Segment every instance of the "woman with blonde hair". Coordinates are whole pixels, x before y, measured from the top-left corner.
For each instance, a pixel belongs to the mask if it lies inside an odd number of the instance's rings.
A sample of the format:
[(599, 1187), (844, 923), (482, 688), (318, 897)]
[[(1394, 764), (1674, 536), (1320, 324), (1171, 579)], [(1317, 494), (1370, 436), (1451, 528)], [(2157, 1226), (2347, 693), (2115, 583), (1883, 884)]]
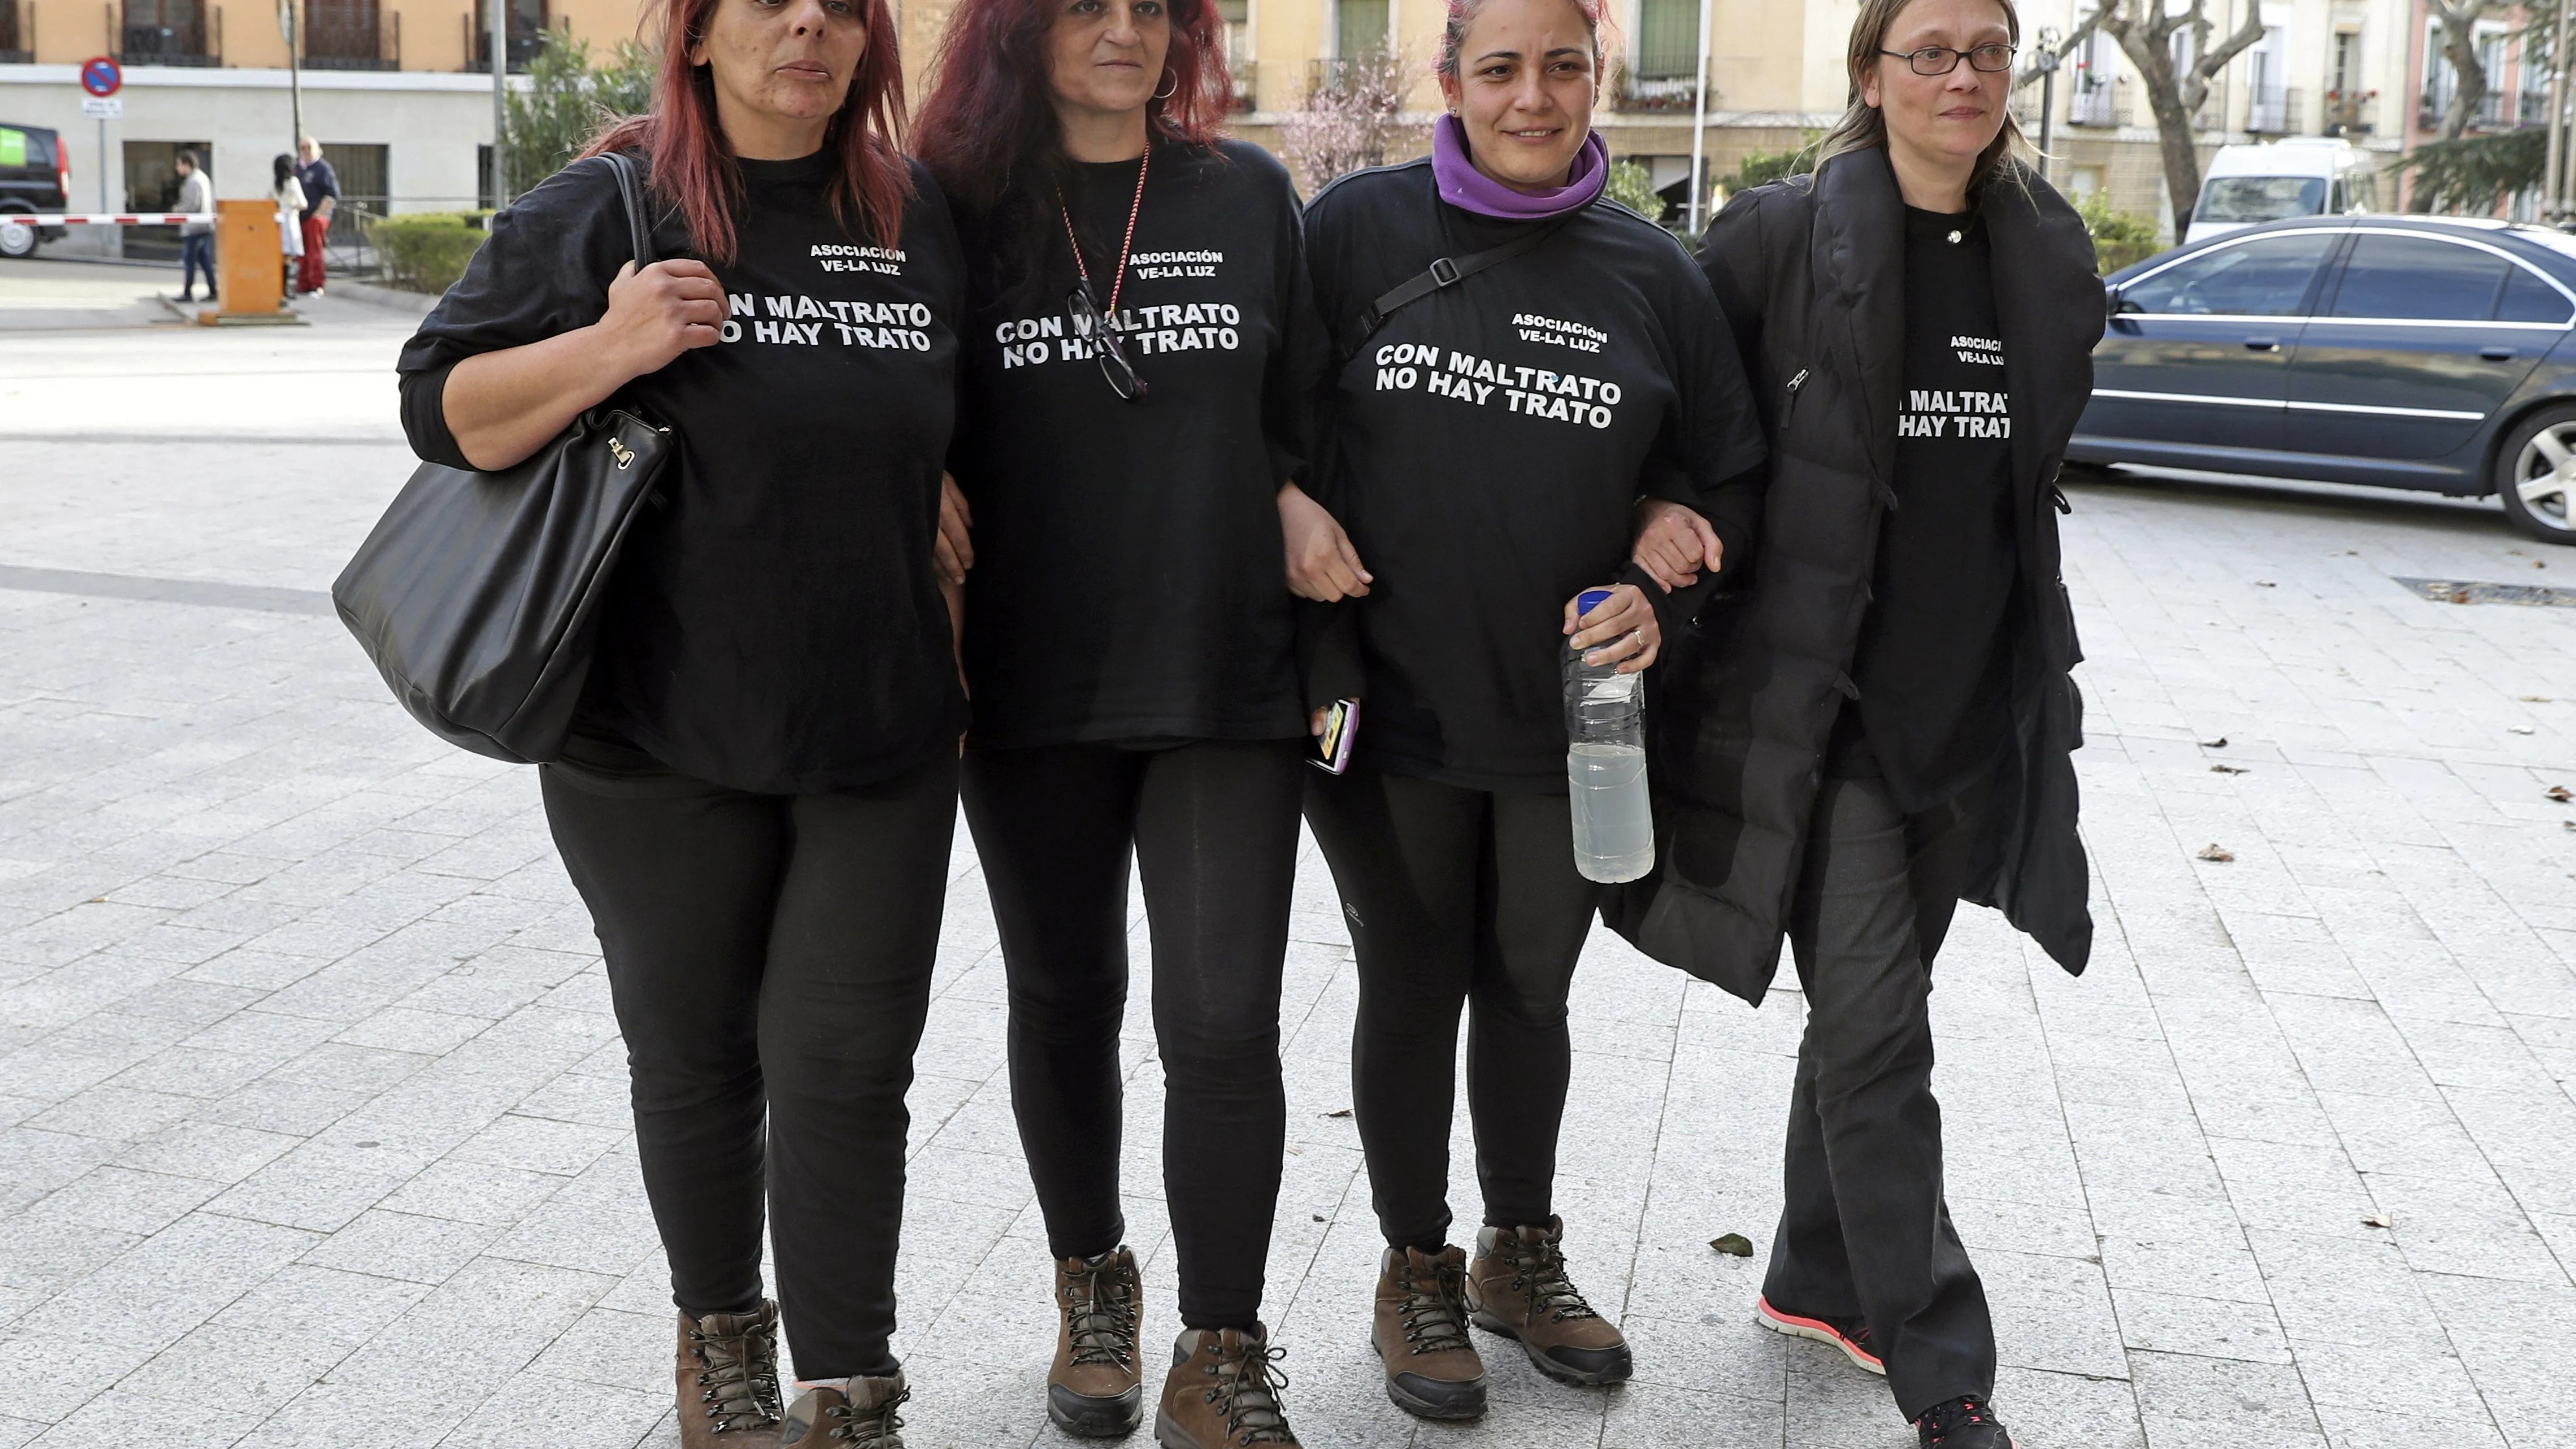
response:
[[(1926, 1449), (2009, 1449), (1989, 1404), (1997, 1353), (1983, 1288), (1947, 1212), (1928, 1005), (1931, 962), (1961, 899), (1994, 905), (2072, 972), (2083, 967), (2092, 939), (2070, 751), (2081, 742), (2075, 632), (2059, 573), (2057, 466), (2090, 390), (2089, 353), (2104, 323), (2091, 243), (2075, 211), (2019, 158), (2008, 105), (2019, 25), (2009, 0), (1863, 0), (1849, 44), (1852, 108), (1827, 138), (1817, 173), (1739, 194), (1711, 225), (1702, 259), (1766, 407), (1773, 461), (1760, 540), (1728, 563), (1738, 599), (1675, 644), (1654, 765), (1666, 799), (1661, 879), (1616, 898), (1607, 913), (1642, 948), (1758, 1002), (1788, 940), (1808, 1007), (1786, 1134), (1786, 1204), (1757, 1313), (1765, 1327), (1827, 1343), (1887, 1382)], [(1681, 509), (1661, 504), (1639, 552), (1669, 584), (1692, 577), (1699, 533)]]

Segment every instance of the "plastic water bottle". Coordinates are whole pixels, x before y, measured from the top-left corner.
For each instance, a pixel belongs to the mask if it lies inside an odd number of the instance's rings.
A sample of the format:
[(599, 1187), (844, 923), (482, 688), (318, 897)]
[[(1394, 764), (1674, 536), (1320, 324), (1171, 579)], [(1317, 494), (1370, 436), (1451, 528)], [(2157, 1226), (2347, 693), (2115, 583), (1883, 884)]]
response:
[[(1581, 651), (1566, 647), (1562, 667), (1569, 748), (1567, 762), (1572, 820), (1572, 846), (1579, 874), (1595, 882), (1616, 883), (1641, 879), (1653, 866), (1655, 855), (1644, 746), (1642, 673), (1620, 673), (1616, 663), (1586, 664)], [(1586, 614), (1611, 596), (1610, 588), (1595, 588), (1579, 595), (1578, 614)]]

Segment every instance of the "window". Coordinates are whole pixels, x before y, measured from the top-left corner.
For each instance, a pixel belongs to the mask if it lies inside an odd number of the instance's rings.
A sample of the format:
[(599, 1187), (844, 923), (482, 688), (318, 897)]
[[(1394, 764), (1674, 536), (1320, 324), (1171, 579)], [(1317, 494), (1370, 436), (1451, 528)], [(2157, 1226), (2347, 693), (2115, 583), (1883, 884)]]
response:
[(2571, 321), (2571, 308), (2565, 296), (2529, 269), (2517, 265), (2511, 271), (2496, 309), (2495, 321), (2565, 325)]
[(2276, 316), (2297, 314), (2318, 268), (2338, 238), (2336, 233), (2320, 231), (2267, 237), (2215, 249), (2170, 266), (2123, 289), (2119, 305), (2122, 313)]
[(2321, 177), (2214, 177), (2205, 186), (2199, 207), (2192, 216), (2195, 221), (2234, 223), (2255, 223), (2319, 214), (2326, 200), (2327, 182)]
[(1631, 73), (1640, 80), (1697, 79), (1698, 0), (1638, 0), (1636, 50)]
[(2511, 263), (2493, 253), (2429, 237), (2366, 231), (2359, 236), (2346, 266), (2329, 315), (2347, 318), (2450, 321), (2482, 321), (2491, 318)]
[(1337, 58), (1352, 59), (1371, 54), (1382, 54), (1387, 51), (1390, 14), (1389, 0), (1337, 0), (1335, 12), (1335, 54)]
[(2361, 35), (2356, 31), (2338, 31), (2334, 37), (2330, 75), (2332, 88), (2339, 97), (2351, 97), (2363, 88), (2361, 61)]

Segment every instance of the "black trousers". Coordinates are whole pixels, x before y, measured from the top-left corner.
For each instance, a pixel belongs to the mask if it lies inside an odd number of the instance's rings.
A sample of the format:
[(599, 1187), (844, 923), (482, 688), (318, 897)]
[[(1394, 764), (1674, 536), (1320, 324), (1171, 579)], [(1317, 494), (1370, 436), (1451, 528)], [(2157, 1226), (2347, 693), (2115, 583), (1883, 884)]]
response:
[(737, 792), (668, 771), (549, 765), (540, 773), (551, 832), (602, 939), (615, 1013), (627, 1044), (642, 1174), (672, 1270), (675, 1304), (693, 1316), (741, 1310), (759, 1301), (764, 1199), (772, 1215), (779, 1298), (800, 1378), (891, 1373), (895, 1266), (902, 1211), (907, 1091), (928, 1002), (956, 809), (956, 765), (945, 759), (871, 788), (843, 794), (779, 796)]
[(1119, 1044), (1128, 990), (1127, 903), (1131, 851), (1142, 879), (1153, 952), (1153, 1016), (1164, 1077), (1164, 1188), (1178, 1253), (1180, 1313), (1189, 1329), (1249, 1328), (1258, 1323), (1286, 1131), (1279, 1051), (1280, 995), (1297, 848), (1297, 812), (1307, 746), (1289, 741), (1201, 741), (1153, 750), (1084, 743), (968, 752), (963, 798), (999, 927), (1009, 991), (1008, 1059), (1015, 1115), (1054, 1255), (1061, 1259), (1109, 1252), (1125, 1235), (1119, 1183), (1123, 1115)]
[(1865, 1318), (1898, 1405), (1909, 1420), (1950, 1397), (1991, 1394), (1996, 1368), (1995, 1339), (1983, 1288), (1949, 1217), (1944, 1199), (1940, 1111), (1931, 1090), (1930, 965), (1952, 920), (1969, 869), (1981, 802), (1975, 791), (1922, 815), (1901, 813), (1880, 780), (1828, 778), (1820, 788), (1788, 935), (1809, 1011), (1795, 1076), (1785, 1154), (1786, 1203), (1763, 1290), (1775, 1307), (1804, 1315)]
[(1382, 1231), (1391, 1246), (1436, 1249), (1448, 1239), (1448, 1146), (1454, 1113), (1457, 1038), (1462, 1007), (1469, 1018), (1466, 1079), (1486, 1225), (1542, 1224), (1551, 1216), (1557, 1143), (1571, 1070), (1566, 999), (1601, 888), (1574, 868), (1567, 796), (1478, 790), (1356, 768), (1339, 778), (1318, 774), (1308, 784), (1306, 814), (1334, 875), (1355, 948), (1360, 984), (1353, 1057), (1355, 1113)]

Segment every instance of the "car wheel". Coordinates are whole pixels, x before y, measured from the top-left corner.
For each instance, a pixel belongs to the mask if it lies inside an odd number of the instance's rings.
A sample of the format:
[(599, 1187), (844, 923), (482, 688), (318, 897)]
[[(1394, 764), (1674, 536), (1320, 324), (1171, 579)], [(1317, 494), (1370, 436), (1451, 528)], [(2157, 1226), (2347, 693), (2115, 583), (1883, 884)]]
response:
[(36, 227), (0, 216), (0, 257), (19, 259), (31, 256), (36, 250), (39, 238)]
[(2527, 418), (2508, 435), (2496, 455), (2494, 486), (2512, 526), (2530, 537), (2555, 544), (2576, 545), (2576, 404), (2547, 407)]

